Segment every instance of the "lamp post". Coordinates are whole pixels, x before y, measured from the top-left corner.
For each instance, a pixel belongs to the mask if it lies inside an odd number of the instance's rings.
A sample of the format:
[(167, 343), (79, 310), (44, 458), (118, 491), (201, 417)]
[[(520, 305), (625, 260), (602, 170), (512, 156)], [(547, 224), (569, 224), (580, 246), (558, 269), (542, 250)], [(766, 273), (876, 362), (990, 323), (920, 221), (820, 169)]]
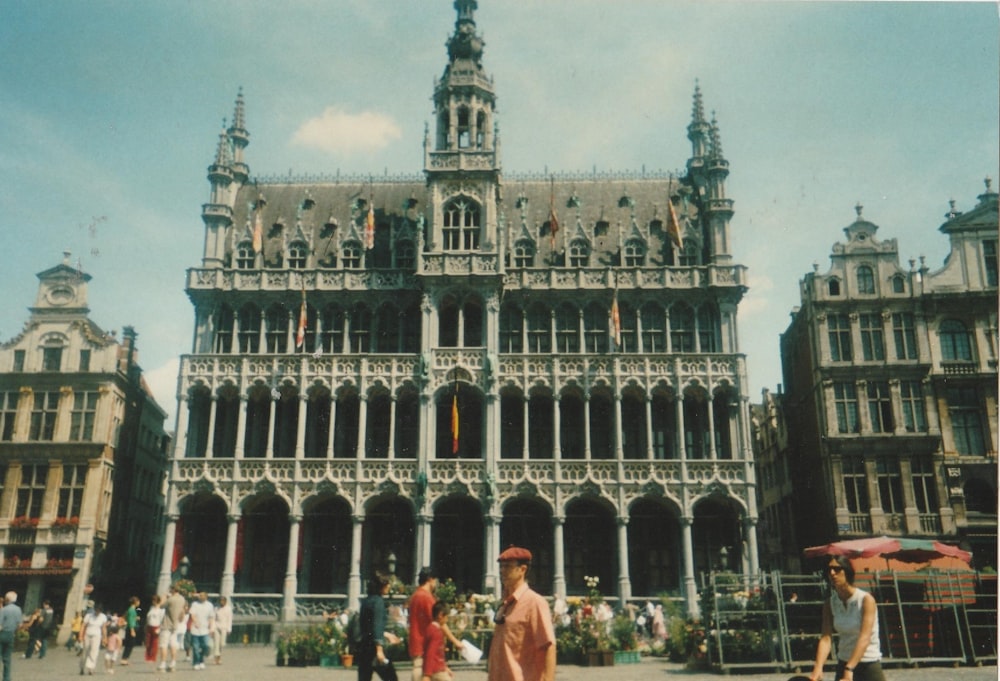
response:
[(386, 558), (387, 567), (389, 574), (394, 576), (395, 574), (397, 563), (397, 558), (394, 552), (390, 552)]

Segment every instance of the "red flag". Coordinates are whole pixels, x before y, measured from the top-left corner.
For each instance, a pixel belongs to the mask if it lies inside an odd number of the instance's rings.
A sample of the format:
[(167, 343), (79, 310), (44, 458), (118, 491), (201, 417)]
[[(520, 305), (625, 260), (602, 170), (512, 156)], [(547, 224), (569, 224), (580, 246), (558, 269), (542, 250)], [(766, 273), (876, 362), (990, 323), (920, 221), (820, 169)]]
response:
[(679, 248), (683, 247), (678, 219), (672, 202), (668, 196), (668, 201), (669, 217), (667, 229), (672, 242)]
[(453, 399), (451, 415), (452, 452), (453, 456), (457, 454), (459, 450), (459, 424), (458, 393), (458, 387), (456, 384), (455, 392)]
[(550, 244), (551, 249), (555, 250), (555, 241), (556, 235), (559, 230), (559, 225), (557, 216), (555, 211), (554, 196), (554, 179), (553, 182), (553, 186), (550, 195), (550, 209), (549, 222)]
[(366, 219), (365, 232), (365, 245), (366, 249), (371, 249), (374, 247), (375, 233), (375, 219), (372, 200), (369, 198), (368, 207), (368, 211)]
[(258, 202), (254, 212), (254, 224), (252, 240), (252, 246), (255, 254), (261, 253), (262, 247), (263, 231), (260, 201)]
[(620, 314), (616, 290), (614, 295), (610, 312), (612, 341), (614, 341), (615, 349), (621, 349), (621, 331)]
[(305, 291), (303, 287), (302, 294), (302, 299), (300, 307), (299, 319), (296, 340), (296, 347), (298, 348), (303, 346), (307, 324), (307, 307)]

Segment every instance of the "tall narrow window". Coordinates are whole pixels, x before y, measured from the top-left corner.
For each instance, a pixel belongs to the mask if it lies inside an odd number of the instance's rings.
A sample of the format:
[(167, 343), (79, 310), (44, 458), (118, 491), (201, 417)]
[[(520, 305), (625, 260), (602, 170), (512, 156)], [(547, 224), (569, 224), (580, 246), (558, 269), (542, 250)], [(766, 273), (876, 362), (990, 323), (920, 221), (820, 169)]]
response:
[(570, 243), (569, 252), (569, 267), (585, 267), (589, 266), (590, 247), (583, 239), (575, 239)]
[(670, 313), (671, 345), (673, 353), (690, 353), (695, 352), (694, 325), (694, 311), (684, 303), (672, 306)]
[(873, 432), (878, 433), (891, 433), (894, 429), (890, 389), (887, 382), (869, 381), (867, 385), (867, 394), (869, 414)]
[(624, 265), (627, 267), (642, 267), (645, 263), (645, 248), (643, 243), (638, 240), (632, 239), (625, 244), (624, 251)]
[(394, 254), (395, 258), (395, 267), (399, 269), (412, 270), (416, 267), (416, 253), (414, 243), (408, 240), (396, 242)]
[(998, 287), (998, 265), (997, 244), (997, 240), (984, 240), (982, 244), (983, 252), (985, 277), (987, 286), (994, 287)]
[(661, 353), (666, 351), (666, 318), (663, 308), (654, 303), (647, 303), (641, 308), (642, 348), (642, 353)]
[(523, 349), (523, 318), (521, 310), (512, 305), (504, 305), (501, 310), (500, 317), (500, 352), (511, 353), (521, 353)]
[(984, 425), (987, 421), (975, 388), (947, 388), (946, 396), (956, 451), (963, 455), (986, 455), (986, 437), (984, 431)]
[(514, 252), (514, 267), (519, 268), (529, 268), (534, 266), (535, 249), (533, 244), (530, 241), (522, 239), (515, 243)]
[(21, 475), (21, 483), (17, 491), (17, 498), (15, 512), (15, 517), (40, 518), (47, 481), (48, 464), (30, 464), (22, 466)]
[(904, 427), (907, 432), (927, 432), (927, 423), (924, 402), (920, 381), (900, 381), (900, 388)]
[(855, 384), (848, 382), (838, 382), (833, 385), (835, 409), (839, 433), (859, 433), (859, 417), (857, 396)]
[(268, 309), (266, 319), (266, 353), (285, 353), (287, 349), (289, 319), (287, 310), (282, 305), (275, 305)]
[(918, 457), (911, 460), (911, 474), (915, 500), (918, 512), (924, 514), (937, 512), (938, 506), (934, 472), (933, 471), (933, 461), (928, 457)]
[(446, 204), (443, 209), (442, 233), (444, 250), (475, 250), (479, 248), (481, 215), (479, 205), (465, 198), (456, 198)]
[(827, 319), (829, 340), (832, 362), (848, 362), (853, 359), (850, 324), (850, 320), (848, 314), (830, 314)]
[(864, 361), (880, 361), (885, 359), (884, 333), (880, 313), (859, 315), (860, 333)]
[(79, 371), (86, 372), (90, 370), (91, 351), (88, 349), (84, 349), (80, 351)]
[(958, 320), (950, 319), (942, 321), (939, 330), (939, 336), (942, 354), (942, 358), (947, 361), (969, 361), (973, 360), (969, 335), (964, 324)]
[(595, 302), (588, 305), (584, 311), (584, 323), (585, 351), (589, 353), (607, 353), (609, 348), (609, 309)]
[(856, 272), (858, 291), (861, 294), (875, 294), (875, 282), (872, 268), (867, 266), (859, 266)]
[(0, 394), (0, 441), (13, 441), (15, 421), (19, 395), (17, 392), (4, 392)]
[(896, 359), (917, 359), (917, 345), (914, 321), (914, 317), (912, 313), (894, 313), (892, 317), (893, 336)]
[(622, 303), (619, 307), (620, 331), (621, 343), (620, 352), (633, 353), (638, 352), (636, 322), (636, 315), (634, 310), (626, 303)]
[(541, 304), (535, 304), (528, 311), (528, 352), (535, 353), (547, 353), (551, 351), (551, 332), (550, 328), (551, 318), (549, 310)]
[(25, 369), (25, 361), (26, 355), (25, 350), (19, 349), (14, 351), (13, 356), (12, 372), (17, 373), (22, 373)]
[(904, 506), (902, 487), (902, 479), (898, 459), (885, 457), (876, 460), (876, 474), (882, 510), (888, 513), (902, 513)]
[(354, 353), (366, 353), (371, 351), (371, 337), (372, 315), (368, 308), (363, 305), (359, 304), (352, 311), (350, 322), (350, 351)]
[(333, 305), (324, 308), (321, 319), (322, 323), (322, 333), (321, 338), (323, 353), (343, 353), (344, 326), (344, 314), (342, 309)]
[(579, 332), (580, 314), (578, 310), (568, 303), (564, 303), (556, 309), (556, 351), (563, 353), (578, 353), (580, 347)]
[(61, 347), (47, 347), (42, 350), (43, 359), (42, 366), (43, 371), (61, 371), (61, 364), (63, 348)]
[(29, 440), (38, 440), (49, 441), (53, 439), (59, 398), (59, 394), (54, 392), (35, 393), (29, 435)]
[(73, 395), (74, 400), (71, 417), (70, 441), (91, 441), (93, 437), (97, 405), (99, 396), (97, 392), (80, 392)]
[(255, 260), (255, 253), (250, 242), (242, 242), (237, 246), (236, 257), (236, 267), (240, 270), (248, 270), (253, 268)]
[(850, 513), (868, 513), (870, 509), (870, 504), (867, 489), (867, 483), (868, 479), (863, 459), (859, 456), (845, 456), (842, 461), (842, 465), (846, 505)]
[(241, 354), (251, 353), (255, 354), (259, 352), (260, 343), (261, 317), (260, 310), (256, 305), (248, 304), (240, 309), (238, 324), (238, 333), (239, 349)]
[(891, 281), (893, 293), (899, 293), (897, 294), (905, 293), (905, 281), (903, 275), (897, 275), (893, 276)]
[(718, 315), (714, 307), (710, 305), (701, 305), (698, 310), (698, 323), (699, 351), (705, 353), (719, 352), (719, 338), (721, 334), (721, 329)]
[(63, 518), (79, 517), (82, 504), (88, 466), (83, 464), (63, 465), (62, 483), (59, 492), (59, 498), (57, 516)]

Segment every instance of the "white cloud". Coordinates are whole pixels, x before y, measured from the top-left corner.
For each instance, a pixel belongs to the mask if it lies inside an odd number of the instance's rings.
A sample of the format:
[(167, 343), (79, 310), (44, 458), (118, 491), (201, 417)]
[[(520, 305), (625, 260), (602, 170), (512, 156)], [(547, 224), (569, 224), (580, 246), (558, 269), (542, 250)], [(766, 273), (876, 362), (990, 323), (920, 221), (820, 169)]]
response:
[(390, 116), (372, 111), (363, 111), (354, 115), (336, 107), (328, 107), (321, 116), (312, 118), (304, 122), (295, 133), (292, 139), (292, 145), (322, 150), (333, 154), (382, 150), (393, 141), (402, 138), (402, 129)]
[(164, 426), (167, 431), (173, 431), (175, 427), (175, 419), (177, 400), (177, 385), (179, 370), (179, 358), (172, 358), (160, 366), (144, 372), (144, 377), (158, 405), (168, 414)]

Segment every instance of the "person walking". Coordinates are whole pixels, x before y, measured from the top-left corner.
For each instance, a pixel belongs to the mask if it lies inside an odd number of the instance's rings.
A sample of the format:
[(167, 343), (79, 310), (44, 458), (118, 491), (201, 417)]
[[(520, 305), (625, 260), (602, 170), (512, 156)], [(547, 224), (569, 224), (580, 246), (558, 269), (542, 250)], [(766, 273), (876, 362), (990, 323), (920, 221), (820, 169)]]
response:
[[(436, 575), (430, 567), (423, 567), (418, 574), (418, 586), (409, 599), (407, 608), (409, 625), (408, 630), (408, 652), (413, 664), (412, 675), (413, 681), (421, 681), (422, 676), (423, 658), (425, 647), (425, 635), (431, 623), (435, 621), (432, 612), (434, 606), (437, 601), (435, 594), (439, 581)], [(461, 649), (463, 645), (452, 633), (445, 622), (440, 627), (443, 634), (457, 649)]]
[(129, 600), (129, 606), (125, 615), (123, 650), (122, 649), (120, 665), (127, 666), (131, 663), (129, 661), (133, 649), (139, 639), (137, 635), (139, 628), (139, 609), (140, 601), (137, 596), (132, 596)]
[(161, 599), (159, 595), (155, 594), (151, 597), (151, 602), (150, 607), (145, 619), (145, 636), (144, 640), (145, 648), (145, 653), (144, 658), (146, 662), (156, 662), (157, 658), (160, 627), (164, 617), (164, 610), (161, 604)]
[(0, 610), (0, 660), (3, 666), (3, 674), (2, 681), (11, 681), (11, 669), (15, 634), (22, 623), (23, 613), (20, 607), (16, 605), (17, 595), (14, 591), (8, 591), (3, 598), (4, 605)]
[(109, 623), (105, 640), (105, 671), (109, 674), (114, 674), (114, 668), (119, 659), (123, 642), (121, 628), (117, 623)]
[(368, 582), (368, 595), (361, 603), (359, 613), (360, 641), (356, 657), (358, 668), (358, 681), (370, 681), (374, 672), (384, 681), (398, 681), (397, 673), (392, 663), (385, 655), (387, 610), (384, 597), (389, 592), (390, 580), (380, 573), (376, 573)]
[(101, 647), (105, 641), (107, 634), (108, 617), (104, 614), (102, 605), (98, 602), (84, 617), (81, 633), (81, 641), (83, 649), (80, 667), (80, 674), (93, 675), (97, 664)]
[(215, 612), (215, 625), (213, 631), (212, 638), (214, 661), (216, 665), (221, 664), (221, 657), (222, 651), (226, 644), (227, 638), (232, 631), (233, 623), (233, 617), (232, 608), (225, 596), (220, 596)]
[(206, 668), (205, 659), (210, 652), (210, 637), (214, 628), (215, 610), (213, 604), (208, 601), (206, 592), (200, 592), (189, 608), (190, 628), (192, 643), (192, 665), (195, 670), (202, 670)]
[(179, 646), (179, 636), (183, 638), (186, 628), (186, 617), (187, 603), (184, 597), (175, 586), (171, 586), (169, 595), (164, 604), (164, 616), (159, 630), (158, 653), (159, 663), (157, 669), (161, 671), (167, 670), (172, 671), (176, 668), (177, 654)]
[(28, 617), (22, 623), (21, 627), (27, 631), (28, 637), (25, 652), (21, 655), (22, 659), (31, 659), (33, 655), (41, 650), (43, 636), (42, 631), (42, 609), (38, 608)]
[(886, 681), (880, 662), (879, 623), (875, 599), (867, 592), (854, 586), (855, 571), (849, 559), (842, 556), (832, 556), (825, 567), (824, 576), (831, 588), (830, 598), (823, 603), (821, 634), (818, 644), (815, 663), (810, 679), (814, 681), (821, 681), (823, 677), (823, 668), (832, 648), (832, 635), (835, 630), (839, 635), (836, 651), (837, 663), (835, 679), (845, 681)]
[(71, 631), (70, 636), (67, 640), (65, 646), (67, 650), (71, 650), (75, 649), (79, 652), (79, 642), (80, 632), (82, 628), (83, 616), (82, 611), (77, 611), (71, 622)]
[(46, 599), (42, 601), (41, 616), (41, 643), (39, 653), (39, 659), (43, 659), (46, 655), (48, 642), (56, 628), (55, 613), (50, 601)]
[(447, 618), (447, 604), (437, 600), (432, 607), (432, 622), (427, 628), (424, 636), (425, 646), (421, 660), (421, 681), (451, 681), (453, 673), (447, 664), (445, 650), (445, 635), (444, 630)]
[(556, 647), (551, 610), (546, 600), (528, 586), (526, 578), (532, 559), (532, 553), (524, 548), (511, 546), (498, 556), (503, 599), (494, 616), (495, 629), (488, 656), (488, 681), (508, 681), (512, 679), (527, 681), (553, 681), (556, 667)]

